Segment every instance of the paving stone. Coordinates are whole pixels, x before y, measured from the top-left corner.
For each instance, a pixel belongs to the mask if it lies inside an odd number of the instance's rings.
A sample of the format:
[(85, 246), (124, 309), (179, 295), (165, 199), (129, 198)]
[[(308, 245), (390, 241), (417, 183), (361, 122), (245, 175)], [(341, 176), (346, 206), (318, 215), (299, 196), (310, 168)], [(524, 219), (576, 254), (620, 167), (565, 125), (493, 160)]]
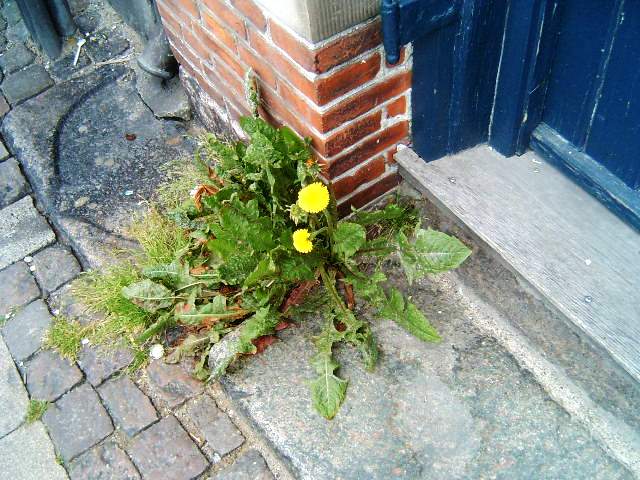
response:
[(94, 32), (98, 28), (99, 24), (99, 19), (96, 14), (96, 12), (89, 11), (76, 16), (74, 20), (80, 31), (85, 34)]
[(76, 365), (63, 358), (56, 352), (52, 350), (43, 350), (35, 355), (32, 359), (25, 363), (26, 385), (32, 398), (40, 400), (54, 401), (77, 384), (82, 380), (82, 374)]
[(270, 480), (275, 478), (266, 464), (260, 453), (256, 449), (252, 449), (242, 454), (235, 462), (209, 479), (212, 480)]
[(26, 359), (36, 352), (41, 346), (43, 336), (45, 335), (51, 324), (52, 318), (46, 305), (43, 300), (38, 299), (25, 307), (19, 309), (13, 317), (5, 323), (2, 329), (2, 333), (9, 349), (15, 361), (20, 362)]
[(8, 26), (5, 32), (6, 38), (9, 42), (13, 42), (18, 43), (25, 42), (31, 37), (26, 27), (25, 23), (21, 20), (15, 24)]
[(98, 392), (117, 427), (131, 437), (158, 419), (158, 417), (154, 407), (149, 399), (133, 382), (128, 376), (122, 376), (106, 382), (98, 388)]
[[(40, 296), (40, 291), (26, 263), (19, 262), (0, 271), (0, 315), (5, 315), (14, 308), (22, 306), (32, 301)], [(2, 217), (0, 211), (0, 218)], [(1, 221), (0, 225), (3, 225)]]
[[(0, 337), (0, 438), (17, 428), (22, 423), (28, 404), (28, 396), (20, 377), (9, 352), (9, 351)], [(3, 462), (0, 460), (0, 477), (5, 478), (12, 478), (10, 477), (4, 477)], [(0, 449), (0, 456), (2, 456), (2, 449)]]
[(0, 55), (0, 66), (6, 76), (32, 63), (35, 57), (33, 53), (23, 43), (16, 43)]
[(147, 372), (152, 390), (159, 398), (164, 403), (171, 408), (176, 407), (203, 391), (204, 385), (187, 372), (184, 367), (178, 364), (168, 364), (161, 360), (156, 360), (149, 365)]
[(210, 396), (206, 394), (193, 399), (186, 404), (184, 411), (188, 421), (194, 425), (197, 432), (197, 436), (204, 439), (207, 445), (221, 457), (229, 453), (239, 447), (244, 443), (244, 438), (240, 432), (226, 414), (218, 409), (214, 401)]
[(1, 11), (2, 15), (8, 24), (9, 25), (13, 25), (19, 22), (22, 17), (19, 9), (15, 0), (7, 0), (2, 7), (0, 11)]
[(45, 296), (47, 296), (60, 287), (80, 274), (81, 270), (79, 263), (71, 252), (67, 249), (59, 245), (53, 245), (39, 252), (33, 256), (34, 275)]
[[(7, 149), (5, 145), (0, 140), (0, 161), (7, 159), (10, 155), (10, 153)], [(7, 111), (9, 109), (7, 104)], [(5, 112), (1, 114), (4, 115)], [(6, 106), (6, 102), (5, 100), (5, 104)], [(4, 99), (4, 97), (1, 98)]]
[(10, 104), (14, 105), (40, 93), (54, 84), (46, 70), (40, 65), (35, 64), (7, 76), (4, 80), (1, 86), (4, 95)]
[(131, 349), (125, 346), (117, 347), (114, 345), (96, 346), (92, 345), (85, 345), (80, 352), (78, 358), (78, 363), (80, 367), (84, 372), (88, 381), (94, 386), (99, 386), (102, 382), (127, 366), (133, 361), (134, 355)]
[[(24, 196), (29, 192), (29, 185), (24, 178), (21, 172), (17, 162), (14, 158), (12, 158), (4, 162), (0, 163), (0, 208), (3, 208)], [(0, 147), (0, 156), (2, 153)]]
[(54, 233), (45, 219), (34, 207), (32, 198), (28, 196), (0, 210), (0, 224), (2, 228), (0, 235), (0, 269), (5, 267), (56, 241)]
[(79, 322), (83, 326), (89, 325), (90, 323), (104, 319), (104, 314), (99, 313), (89, 312), (86, 306), (79, 302), (73, 295), (71, 291), (71, 284), (67, 284), (50, 295), (48, 299), (48, 303), (52, 312)]
[(124, 53), (130, 46), (129, 40), (125, 38), (121, 32), (114, 31), (110, 30), (103, 30), (92, 35), (90, 40), (85, 47), (90, 57), (96, 62), (102, 62), (113, 58)]
[(49, 71), (58, 81), (68, 80), (75, 73), (91, 64), (91, 61), (83, 48), (76, 64), (74, 65), (75, 56), (76, 52), (76, 48), (73, 48), (61, 57), (51, 64)]
[[(57, 463), (53, 445), (44, 427), (41, 422), (35, 422), (31, 424), (26, 424), (10, 434), (0, 439), (0, 477), (4, 480), (67, 480), (67, 475), (63, 467)], [(3, 410), (2, 415), (7, 413)]]
[(71, 11), (74, 16), (76, 16), (80, 14), (89, 6), (90, 0), (68, 0), (68, 3)]
[(43, 420), (58, 451), (65, 461), (69, 461), (93, 446), (113, 432), (113, 426), (107, 413), (100, 401), (96, 392), (86, 382), (65, 395), (48, 408), (44, 415)]
[(10, 109), (10, 107), (4, 96), (0, 94), (0, 118), (4, 116)]
[(156, 480), (185, 480), (192, 479), (204, 472), (208, 465), (207, 461), (174, 416), (168, 416), (138, 435), (132, 441), (128, 451), (133, 461), (142, 475), (143, 479)]
[(141, 478), (135, 467), (124, 451), (114, 444), (110, 442), (106, 442), (91, 449), (74, 460), (69, 466), (69, 475), (71, 480), (137, 480)]

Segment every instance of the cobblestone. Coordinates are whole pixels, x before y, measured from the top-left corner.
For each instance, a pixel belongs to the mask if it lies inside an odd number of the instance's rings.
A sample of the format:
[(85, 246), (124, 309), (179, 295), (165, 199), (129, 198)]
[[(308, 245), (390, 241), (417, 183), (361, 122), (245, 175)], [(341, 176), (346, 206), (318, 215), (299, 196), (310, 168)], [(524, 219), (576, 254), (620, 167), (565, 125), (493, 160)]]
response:
[(98, 388), (98, 392), (117, 427), (129, 436), (134, 435), (152, 423), (157, 420), (158, 416), (151, 402), (128, 377), (124, 376), (110, 380)]
[(17, 162), (13, 157), (0, 164), (0, 208), (3, 208), (24, 196), (29, 192), (29, 187), (21, 172)]
[(44, 415), (43, 420), (58, 451), (63, 459), (67, 462), (87, 450), (112, 433), (113, 426), (106, 411), (100, 402), (97, 394), (86, 382), (65, 395), (48, 408)]
[(221, 457), (226, 455), (242, 445), (244, 442), (244, 438), (240, 432), (226, 414), (218, 409), (213, 399), (208, 395), (205, 394), (193, 399), (186, 404), (184, 410), (185, 416), (189, 423), (194, 424), (196, 436), (201, 438), (206, 442), (204, 450), (208, 450), (209, 448)]
[(43, 337), (51, 324), (52, 318), (48, 310), (46, 304), (39, 299), (18, 310), (14, 317), (7, 321), (2, 329), (2, 333), (6, 343), (15, 361), (20, 362), (26, 359), (32, 355), (40, 348)]
[(75, 298), (71, 292), (71, 285), (65, 285), (49, 296), (48, 301), (52, 311), (58, 314), (77, 321), (82, 325), (85, 326), (94, 321), (100, 320), (104, 318), (102, 314), (88, 312), (86, 307)]
[(93, 448), (80, 456), (69, 465), (69, 475), (71, 480), (139, 480), (140, 476), (128, 456), (116, 445), (110, 442), (106, 442)]
[(259, 452), (255, 449), (251, 449), (239, 457), (235, 462), (212, 477), (208, 480), (272, 480), (274, 477)]
[(209, 464), (189, 436), (184, 430), (175, 417), (169, 415), (134, 438), (128, 450), (129, 454), (145, 480), (186, 480), (194, 478), (203, 473)]
[(48, 88), (54, 83), (42, 65), (31, 65), (31, 66), (7, 76), (4, 80), (1, 86), (4, 95), (11, 105), (13, 105), (32, 97), (40, 93)]
[(87, 379), (93, 386), (97, 386), (117, 372), (129, 365), (133, 360), (133, 353), (128, 347), (120, 347), (114, 348), (114, 345), (100, 346), (86, 345), (82, 349), (78, 357), (78, 364), (85, 374)]
[(197, 380), (187, 373), (182, 365), (174, 364), (168, 364), (160, 360), (151, 363), (147, 370), (147, 372), (152, 390), (164, 404), (171, 408), (176, 407), (203, 391), (203, 383)]
[(39, 252), (33, 256), (34, 275), (43, 292), (46, 296), (77, 276), (81, 271), (80, 266), (73, 254), (67, 249), (59, 245), (53, 245)]
[[(0, 341), (0, 438), (12, 431), (22, 423), (28, 404), (28, 397), (25, 389), (7, 348), (1, 338)], [(4, 462), (0, 461), (0, 477), (3, 477), (4, 471), (1, 467)], [(2, 449), (0, 449), (0, 456), (2, 456)]]
[(7, 75), (27, 66), (32, 63), (35, 57), (33, 53), (22, 43), (17, 43), (0, 55), (0, 65), (5, 75)]
[(22, 306), (30, 302), (40, 296), (40, 291), (34, 279), (30, 273), (28, 266), (23, 262), (19, 262), (0, 271), (0, 315), (6, 315), (12, 308)]
[[(10, 155), (10, 154), (6, 147), (2, 141), (0, 141), (0, 161), (7, 159)], [(4, 116), (4, 114), (11, 108), (6, 104), (6, 100), (0, 94), (0, 116)], [(4, 109), (6, 105), (6, 110), (4, 110)]]
[(32, 398), (40, 400), (54, 401), (77, 384), (82, 380), (82, 374), (75, 364), (71, 363), (52, 350), (43, 350), (25, 364), (26, 385)]

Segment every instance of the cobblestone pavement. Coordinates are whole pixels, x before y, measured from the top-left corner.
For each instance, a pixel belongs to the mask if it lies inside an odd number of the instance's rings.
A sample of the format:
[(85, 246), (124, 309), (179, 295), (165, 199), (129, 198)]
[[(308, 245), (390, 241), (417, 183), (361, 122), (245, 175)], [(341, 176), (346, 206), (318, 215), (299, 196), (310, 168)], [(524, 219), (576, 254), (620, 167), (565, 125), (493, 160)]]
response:
[[(91, 345), (84, 345), (77, 362), (70, 362), (42, 346), (42, 340), (56, 314), (61, 312), (87, 323), (90, 319), (68, 296), (69, 283), (82, 272), (80, 263), (47, 218), (38, 211), (33, 189), (22, 173), (21, 165), (2, 139), (0, 145), (0, 375), (0, 478), (13, 480), (106, 479), (266, 479), (274, 477), (254, 444), (218, 406), (203, 384), (193, 379), (183, 366), (154, 362), (147, 371), (130, 376), (123, 371), (134, 359), (126, 348), (105, 350)], [(81, 75), (84, 67), (135, 51), (136, 41), (133, 35), (101, 1), (73, 0), (71, 4), (78, 25), (88, 41), (74, 67), (72, 60), (76, 48), (68, 47), (60, 60), (44, 62), (31, 43), (14, 1), (3, 1), (0, 10), (0, 116), (4, 117), (14, 107), (72, 77)], [(25, 419), (30, 400), (45, 400), (51, 403), (41, 419), (29, 424)]]

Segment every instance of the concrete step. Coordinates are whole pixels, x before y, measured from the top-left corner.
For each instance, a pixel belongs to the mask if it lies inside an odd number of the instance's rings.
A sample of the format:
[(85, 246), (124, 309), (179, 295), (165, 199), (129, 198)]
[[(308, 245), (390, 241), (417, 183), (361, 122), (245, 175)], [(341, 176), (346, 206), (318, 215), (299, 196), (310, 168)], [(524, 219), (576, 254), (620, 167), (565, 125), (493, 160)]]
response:
[(637, 436), (640, 431), (640, 265), (640, 235), (543, 159), (531, 152), (519, 157), (505, 158), (486, 146), (481, 146), (427, 164), (408, 148), (400, 151), (396, 156), (402, 176), (427, 199), (424, 212), (425, 223), (460, 236), (474, 246), (474, 256), (458, 271), (463, 283), (474, 290), (481, 300), (493, 305), (529, 343), (607, 416), (620, 427)]

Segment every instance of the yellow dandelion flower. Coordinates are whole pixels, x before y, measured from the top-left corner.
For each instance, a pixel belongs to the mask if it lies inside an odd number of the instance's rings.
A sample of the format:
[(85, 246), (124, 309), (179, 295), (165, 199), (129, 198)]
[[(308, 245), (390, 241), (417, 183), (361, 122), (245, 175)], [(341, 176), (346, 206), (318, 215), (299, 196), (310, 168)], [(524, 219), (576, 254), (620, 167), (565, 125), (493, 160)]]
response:
[(293, 242), (294, 248), (298, 251), (302, 253), (310, 253), (313, 249), (313, 244), (310, 238), (309, 230), (305, 229), (297, 229), (293, 234)]
[(309, 213), (318, 213), (324, 210), (329, 205), (329, 192), (326, 186), (320, 182), (315, 182), (301, 189), (298, 194), (298, 204), (301, 209)]

